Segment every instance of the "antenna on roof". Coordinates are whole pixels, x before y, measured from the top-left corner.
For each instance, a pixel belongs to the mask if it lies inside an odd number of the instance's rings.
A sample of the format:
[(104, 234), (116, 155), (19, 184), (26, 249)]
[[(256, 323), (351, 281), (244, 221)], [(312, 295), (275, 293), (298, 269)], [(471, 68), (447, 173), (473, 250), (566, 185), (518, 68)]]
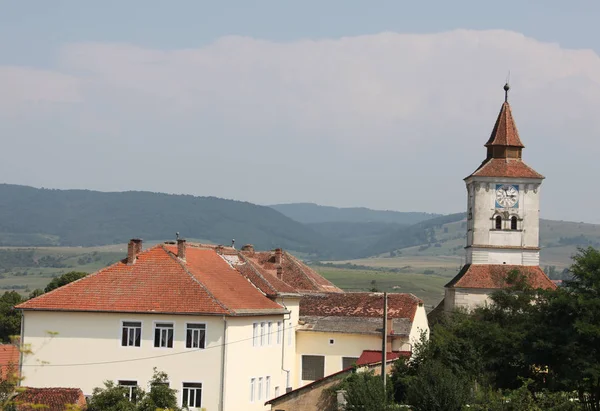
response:
[(180, 234), (179, 232), (176, 232), (176, 238), (178, 241)]
[(232, 239), (231, 246), (233, 248), (235, 248), (234, 243), (235, 245), (235, 239)]

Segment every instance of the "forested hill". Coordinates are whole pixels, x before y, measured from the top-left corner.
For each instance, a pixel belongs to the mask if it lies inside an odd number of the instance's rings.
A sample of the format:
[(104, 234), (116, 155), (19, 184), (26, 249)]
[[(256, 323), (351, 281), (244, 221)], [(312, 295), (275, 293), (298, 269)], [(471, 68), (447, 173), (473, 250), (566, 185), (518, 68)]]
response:
[(301, 223), (330, 223), (334, 222), (357, 223), (391, 223), (405, 225), (411, 225), (440, 216), (442, 214), (433, 214), (421, 212), (402, 212), (386, 210), (375, 210), (362, 207), (345, 208), (341, 208), (319, 205), (311, 203), (291, 203), (289, 204), (279, 204), (269, 206), (285, 215)]
[(279, 247), (310, 253), (330, 246), (323, 236), (310, 228), (283, 215), (270, 207), (254, 205), (250, 203), (209, 197), (197, 197), (189, 195), (172, 195), (148, 192), (101, 192), (85, 190), (68, 190), (40, 189), (18, 185), (0, 184), (0, 246), (47, 245), (86, 246), (122, 243), (133, 237), (140, 237), (146, 240), (164, 240), (174, 238), (176, 232), (187, 238), (229, 244), (233, 238), (239, 246), (250, 242), (260, 249)]

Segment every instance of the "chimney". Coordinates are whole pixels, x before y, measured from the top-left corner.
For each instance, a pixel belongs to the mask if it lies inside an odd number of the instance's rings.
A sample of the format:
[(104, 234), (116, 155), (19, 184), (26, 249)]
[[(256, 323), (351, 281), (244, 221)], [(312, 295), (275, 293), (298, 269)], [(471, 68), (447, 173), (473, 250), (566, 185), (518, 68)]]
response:
[(142, 250), (142, 240), (138, 238), (134, 238), (129, 241), (128, 246), (127, 260), (127, 264), (130, 265), (134, 264), (136, 262), (137, 256)]
[(280, 248), (276, 248), (275, 251), (275, 264), (280, 265), (281, 265), (282, 261), (282, 249)]
[(282, 266), (280, 264), (277, 268), (277, 278), (280, 280), (282, 280), (283, 270)]
[(183, 261), (187, 260), (186, 259), (186, 241), (187, 240), (178, 238), (177, 241), (177, 257)]
[(218, 245), (215, 247), (215, 251), (219, 254), (222, 254), (223, 253), (223, 249), (224, 249), (223, 245)]
[(246, 252), (252, 255), (253, 253), (254, 255), (254, 248), (252, 244), (245, 244), (241, 249), (242, 252)]

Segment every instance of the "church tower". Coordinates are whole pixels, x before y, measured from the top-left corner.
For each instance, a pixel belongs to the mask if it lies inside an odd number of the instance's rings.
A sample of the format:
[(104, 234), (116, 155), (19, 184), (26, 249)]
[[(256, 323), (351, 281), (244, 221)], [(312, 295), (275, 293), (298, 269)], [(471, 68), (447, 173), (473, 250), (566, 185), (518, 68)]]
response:
[(533, 288), (552, 288), (556, 287), (539, 267), (539, 228), (540, 188), (544, 177), (523, 162), (522, 153), (524, 146), (519, 136), (508, 101), (509, 84), (505, 84), (505, 98), (490, 137), (485, 145), (487, 152), (485, 160), (472, 174), (465, 178), (467, 193), (467, 229), (466, 264), (455, 278), (446, 285), (444, 307), (447, 312), (457, 307), (471, 309), (488, 301), (490, 294), (500, 288), (508, 286), (507, 277), (510, 272), (516, 270), (525, 275)]

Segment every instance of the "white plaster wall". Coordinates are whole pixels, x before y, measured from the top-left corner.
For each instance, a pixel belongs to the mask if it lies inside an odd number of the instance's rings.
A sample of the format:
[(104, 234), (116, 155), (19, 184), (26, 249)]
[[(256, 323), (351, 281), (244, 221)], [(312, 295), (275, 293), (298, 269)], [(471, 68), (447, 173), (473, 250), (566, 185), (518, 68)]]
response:
[[(25, 311), (23, 342), (31, 345), (32, 355), (25, 356), (23, 363), (24, 385), (35, 387), (79, 387), (86, 395), (92, 393), (93, 388), (103, 386), (104, 380), (136, 380), (141, 387), (146, 389), (155, 367), (168, 373), (171, 388), (177, 389), (180, 405), (182, 382), (202, 382), (203, 405), (210, 411), (217, 410), (219, 403), (223, 317), (192, 316), (95, 313), (44, 312)], [(207, 325), (206, 350), (185, 349), (185, 322), (203, 322)], [(153, 321), (165, 321), (174, 322), (174, 348), (153, 348)], [(142, 338), (141, 347), (121, 347), (121, 324), (122, 320), (142, 321)], [(85, 365), (67, 365), (75, 364), (102, 363), (111, 362), (107, 364)], [(55, 333), (52, 337), (48, 332)]]
[(445, 290), (444, 305), (444, 309), (447, 313), (448, 312), (452, 311), (455, 307), (455, 303), (456, 305), (455, 299), (456, 293), (454, 288), (446, 288)]
[(424, 330), (427, 339), (429, 338), (430, 330), (428, 322), (426, 310), (422, 304), (417, 309), (415, 315), (412, 326), (409, 336), (409, 341), (413, 348), (421, 339), (421, 335)]
[[(269, 408), (264, 406), (265, 402), (274, 397), (275, 387), (279, 387), (279, 394), (285, 394), (286, 374), (282, 369), (282, 350), (291, 350), (294, 346), (287, 346), (287, 336), (283, 339), (282, 344), (277, 344), (276, 331), (276, 325), (284, 316), (247, 317), (228, 317), (225, 381), (226, 379), (224, 411), (255, 410), (264, 410)], [(273, 324), (271, 339), (271, 344), (266, 338), (266, 345), (253, 346), (253, 322), (269, 322)], [(251, 377), (256, 380), (254, 401), (251, 401), (250, 386)], [(262, 390), (259, 396), (258, 387), (258, 380), (261, 376), (263, 380)], [(266, 376), (270, 376), (270, 391), (266, 393)]]
[(491, 294), (492, 290), (486, 289), (468, 289), (456, 288), (455, 291), (455, 306), (451, 309), (457, 308), (461, 308), (465, 309), (469, 311), (479, 306), (482, 306), (490, 303), (489, 295)]

